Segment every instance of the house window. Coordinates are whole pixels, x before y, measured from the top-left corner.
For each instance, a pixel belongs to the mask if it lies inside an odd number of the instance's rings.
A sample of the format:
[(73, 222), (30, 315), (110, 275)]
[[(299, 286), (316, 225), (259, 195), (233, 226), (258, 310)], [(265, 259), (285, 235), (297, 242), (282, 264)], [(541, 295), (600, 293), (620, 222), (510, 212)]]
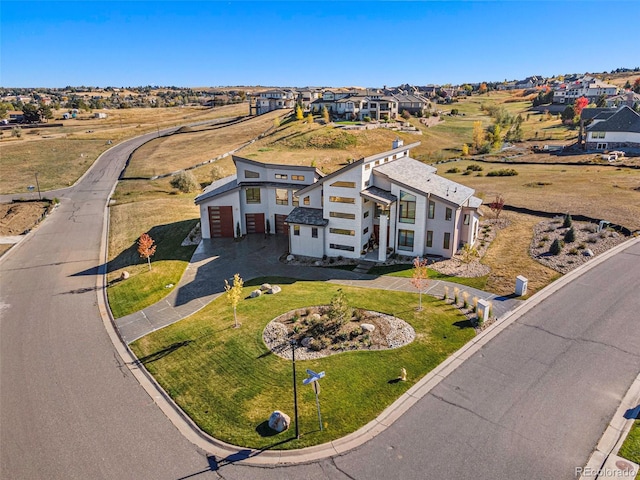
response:
[(318, 238), (318, 228), (316, 227), (312, 227), (311, 231), (312, 233), (312, 238)]
[(369, 227), (365, 227), (363, 231), (363, 235), (364, 234), (368, 233), (369, 229)]
[(304, 181), (305, 179), (306, 178), (302, 175), (292, 175), (291, 178), (292, 180), (297, 181)]
[(293, 225), (293, 230), (294, 236), (300, 236), (300, 226), (298, 225)]
[(352, 230), (336, 228), (330, 228), (330, 233), (342, 235), (354, 236), (356, 231)]
[(349, 197), (334, 196), (330, 196), (330, 202), (339, 203), (355, 204), (355, 198)]
[(257, 204), (261, 203), (260, 192), (260, 188), (258, 187), (251, 187), (246, 189), (246, 203), (249, 204)]
[(288, 175), (286, 174), (284, 174), (276, 173), (275, 176), (276, 179), (280, 179), (284, 180), (288, 179)]
[(450, 234), (449, 232), (445, 232), (444, 235), (443, 247), (445, 250), (449, 250), (450, 246)]
[(400, 191), (399, 214), (399, 223), (415, 223), (416, 205), (416, 198), (415, 196), (402, 191)]
[(409, 250), (409, 251), (413, 250), (414, 240), (414, 232), (411, 230), (399, 230), (398, 235), (398, 249), (401, 250)]
[(371, 168), (371, 164), (369, 163), (367, 164), (365, 164), (365, 170), (369, 170)]
[(469, 214), (465, 214), (464, 216), (464, 220), (463, 221), (464, 225), (469, 225), (470, 220), (470, 216)]
[(259, 178), (260, 176), (258, 172), (251, 171), (249, 170), (245, 170), (244, 173), (245, 178)]
[(292, 193), (292, 205), (295, 207), (299, 206), (299, 197), (295, 194), (298, 192), (294, 191)]
[(332, 212), (334, 211), (330, 212), (330, 217), (348, 219), (355, 219), (355, 214), (350, 213), (336, 212)]
[(374, 162), (374, 166), (378, 166), (380, 162), (381, 161), (377, 160)]
[(331, 243), (330, 246), (331, 249), (350, 251), (352, 252), (356, 249), (352, 246)]
[(429, 230), (427, 230), (426, 235), (426, 247), (428, 248), (432, 248), (433, 246), (433, 231)]
[(363, 218), (365, 218), (369, 217), (370, 213), (370, 211), (368, 210), (366, 210), (363, 215)]
[(305, 198), (304, 196), (303, 203), (305, 206), (309, 206), (310, 204), (310, 198), (311, 197), (307, 196)]
[(597, 143), (596, 148), (596, 149), (601, 150), (606, 150), (607, 148), (607, 143)]
[(601, 139), (605, 138), (605, 133), (607, 132), (592, 132), (591, 134), (591, 138), (594, 139)]
[(335, 187), (351, 188), (355, 188), (356, 187), (356, 183), (355, 182), (343, 181), (337, 181), (332, 183), (330, 186)]
[(445, 211), (445, 219), (446, 221), (450, 221), (452, 218), (452, 209), (447, 207)]
[(390, 210), (389, 206), (384, 207), (380, 204), (376, 204), (375, 214), (374, 218), (378, 219), (382, 215), (384, 215), (389, 216)]
[(288, 190), (286, 189), (277, 189), (275, 190), (276, 200), (276, 204), (279, 205), (288, 205)]
[(435, 202), (431, 201), (429, 201), (428, 206), (428, 218), (430, 219), (434, 219), (435, 217)]

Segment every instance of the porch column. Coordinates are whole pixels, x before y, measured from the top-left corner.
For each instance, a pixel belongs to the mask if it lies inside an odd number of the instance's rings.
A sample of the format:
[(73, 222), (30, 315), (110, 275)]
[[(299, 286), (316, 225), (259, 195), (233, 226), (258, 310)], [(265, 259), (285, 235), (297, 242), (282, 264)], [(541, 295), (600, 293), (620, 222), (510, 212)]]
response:
[(379, 220), (379, 243), (378, 261), (382, 262), (386, 261), (386, 253), (388, 238), (387, 239), (388, 220), (388, 216), (384, 215), (380, 215)]

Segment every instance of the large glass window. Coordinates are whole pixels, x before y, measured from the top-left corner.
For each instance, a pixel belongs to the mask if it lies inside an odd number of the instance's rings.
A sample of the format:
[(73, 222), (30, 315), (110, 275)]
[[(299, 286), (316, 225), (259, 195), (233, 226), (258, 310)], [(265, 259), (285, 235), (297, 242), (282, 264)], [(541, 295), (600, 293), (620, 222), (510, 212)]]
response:
[(426, 235), (426, 247), (431, 248), (433, 247), (433, 231), (429, 230), (427, 230)]
[(330, 233), (342, 235), (354, 236), (356, 231), (352, 230), (335, 228), (330, 228)]
[(443, 247), (446, 251), (447, 250), (450, 248), (450, 235), (452, 235), (448, 232), (447, 231), (444, 235)]
[(251, 187), (246, 189), (246, 203), (248, 204), (252, 204), (261, 203), (260, 192), (260, 188), (258, 187)]
[(249, 170), (245, 170), (244, 173), (245, 178), (259, 178), (259, 176), (260, 176), (258, 172), (251, 171)]
[(276, 204), (279, 205), (288, 205), (288, 190), (286, 189), (277, 189), (275, 190), (276, 200)]
[(415, 196), (402, 191), (400, 191), (399, 212), (399, 223), (415, 223), (416, 205), (416, 198)]
[(435, 202), (434, 202), (430, 200), (428, 203), (428, 218), (430, 219), (434, 219), (435, 217)]
[(348, 219), (355, 219), (355, 214), (351, 213), (337, 212), (330, 211), (330, 217)]
[(398, 230), (398, 249), (401, 250), (409, 250), (409, 251), (413, 250), (414, 242), (414, 231), (410, 230)]
[(329, 186), (336, 187), (351, 188), (355, 188), (356, 186), (355, 182), (343, 181), (338, 181), (331, 183), (331, 185)]

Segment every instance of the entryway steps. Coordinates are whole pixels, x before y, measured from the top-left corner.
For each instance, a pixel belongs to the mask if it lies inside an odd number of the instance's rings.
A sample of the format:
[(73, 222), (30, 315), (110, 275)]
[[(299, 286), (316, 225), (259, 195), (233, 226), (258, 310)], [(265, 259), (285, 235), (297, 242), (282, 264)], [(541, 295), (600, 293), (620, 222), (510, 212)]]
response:
[(376, 262), (364, 260), (360, 260), (360, 261), (356, 267), (353, 271), (355, 273), (368, 273), (370, 269), (376, 265)]

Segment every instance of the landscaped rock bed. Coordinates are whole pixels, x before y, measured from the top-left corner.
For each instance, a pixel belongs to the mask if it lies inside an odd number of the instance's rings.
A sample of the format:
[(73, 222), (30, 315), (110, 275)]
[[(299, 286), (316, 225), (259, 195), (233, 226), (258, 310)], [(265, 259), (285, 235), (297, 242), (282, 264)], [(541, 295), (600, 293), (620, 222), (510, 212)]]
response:
[(319, 358), (342, 352), (360, 350), (379, 350), (397, 348), (413, 342), (416, 332), (408, 323), (396, 317), (378, 312), (352, 308), (352, 314), (347, 321), (336, 321), (335, 317), (331, 318), (331, 306), (314, 306), (290, 311), (273, 319), (263, 330), (263, 342), (272, 352), (285, 359), (291, 359), (291, 340), (296, 341), (296, 359), (302, 360)]
[[(564, 217), (558, 217), (538, 223), (534, 228), (534, 234), (530, 249), (531, 256), (541, 263), (563, 274), (567, 273), (586, 262), (593, 257), (605, 252), (626, 240), (627, 237), (611, 229), (605, 229), (599, 232), (595, 223), (571, 221), (576, 240), (569, 242), (564, 240), (571, 227), (564, 227)], [(559, 254), (555, 255), (549, 252), (555, 239), (565, 242)]]

